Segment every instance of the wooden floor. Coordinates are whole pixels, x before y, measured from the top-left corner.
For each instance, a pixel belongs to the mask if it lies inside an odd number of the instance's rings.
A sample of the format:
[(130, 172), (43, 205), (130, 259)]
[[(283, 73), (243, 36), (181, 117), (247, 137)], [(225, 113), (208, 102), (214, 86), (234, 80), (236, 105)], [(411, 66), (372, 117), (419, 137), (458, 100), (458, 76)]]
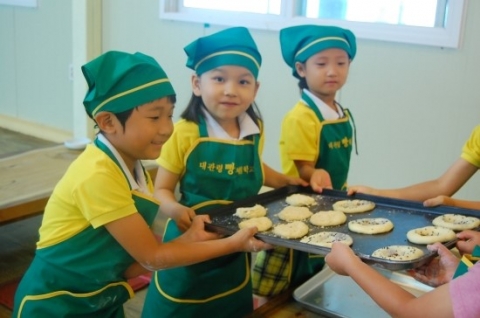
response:
[[(0, 284), (22, 276), (32, 260), (34, 255), (36, 242), (38, 239), (38, 230), (41, 224), (42, 216), (39, 215), (9, 223), (0, 226)], [(56, 145), (55, 143), (24, 135), (0, 128), (0, 159), (27, 151)], [(146, 289), (137, 292), (135, 297), (125, 304), (126, 317), (131, 318), (136, 318), (140, 316), (146, 291)], [(154, 230), (157, 234), (162, 235), (165, 222), (164, 217), (159, 214), (154, 224)], [(11, 318), (11, 311), (0, 304), (0, 318)]]
[(0, 158), (3, 158), (31, 150), (43, 148), (53, 146), (58, 144), (53, 142), (26, 135), (0, 128)]

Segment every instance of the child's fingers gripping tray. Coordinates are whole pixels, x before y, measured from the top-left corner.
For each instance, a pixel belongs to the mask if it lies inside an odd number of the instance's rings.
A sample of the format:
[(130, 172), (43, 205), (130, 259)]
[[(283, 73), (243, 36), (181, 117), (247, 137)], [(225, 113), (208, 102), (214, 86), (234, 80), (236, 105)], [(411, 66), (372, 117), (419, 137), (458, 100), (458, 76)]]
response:
[[(456, 214), (471, 217), (478, 217), (478, 211), (444, 206), (433, 208), (426, 208), (419, 202), (408, 201), (358, 194), (354, 196), (347, 196), (345, 191), (325, 190), (320, 194), (314, 192), (308, 187), (288, 186), (229, 204), (209, 212), (212, 222), (206, 225), (208, 230), (230, 235), (239, 230), (239, 224), (247, 219), (238, 216), (237, 209), (251, 207), (257, 209), (261, 206), (267, 211), (263, 217), (271, 220), (272, 225), (256, 234), (257, 238), (273, 245), (286, 247), (315, 254), (326, 255), (330, 250), (331, 243), (346, 235), (354, 242), (348, 242), (356, 254), (365, 262), (391, 270), (401, 270), (419, 267), (432, 259), (437, 254), (428, 250), (425, 244), (415, 244), (408, 240), (407, 233), (413, 229), (431, 226), (434, 219), (445, 214)], [(330, 213), (335, 210), (339, 210), (338, 205), (344, 205), (343, 213), (347, 217), (335, 225), (318, 225), (319, 213)], [(316, 245), (318, 234), (322, 232), (332, 232), (340, 234), (330, 235), (330, 241)], [(365, 227), (363, 231), (351, 231), (351, 226), (360, 224)], [(455, 246), (456, 238), (442, 243), (449, 248)], [(383, 221), (390, 226), (384, 226)]]

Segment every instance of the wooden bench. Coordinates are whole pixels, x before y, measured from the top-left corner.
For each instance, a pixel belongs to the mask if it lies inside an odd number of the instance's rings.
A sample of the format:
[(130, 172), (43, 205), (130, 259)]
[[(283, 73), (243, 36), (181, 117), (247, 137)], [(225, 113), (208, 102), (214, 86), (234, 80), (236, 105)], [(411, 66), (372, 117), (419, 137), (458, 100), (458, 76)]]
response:
[[(65, 172), (72, 161), (77, 158), (81, 151), (68, 149), (62, 145), (48, 148), (40, 149), (9, 157), (0, 159), (0, 224), (10, 222), (42, 213), (49, 198), (55, 186)], [(144, 165), (154, 179), (155, 178), (157, 167), (156, 162), (152, 160), (144, 161)]]

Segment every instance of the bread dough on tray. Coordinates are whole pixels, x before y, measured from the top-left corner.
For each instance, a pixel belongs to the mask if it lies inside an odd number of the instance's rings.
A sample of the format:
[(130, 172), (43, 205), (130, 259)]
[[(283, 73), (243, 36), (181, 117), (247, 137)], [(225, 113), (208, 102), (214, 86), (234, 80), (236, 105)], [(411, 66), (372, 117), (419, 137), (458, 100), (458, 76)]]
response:
[(392, 230), (394, 226), (392, 222), (385, 218), (364, 218), (360, 219), (353, 220), (348, 223), (348, 227), (350, 231), (362, 234), (378, 234), (388, 232)]
[(480, 219), (474, 217), (466, 216), (458, 214), (445, 214), (435, 218), (432, 223), (434, 225), (443, 227), (458, 231), (473, 229), (480, 225)]
[(314, 214), (310, 217), (310, 223), (317, 226), (335, 226), (340, 225), (346, 222), (347, 218), (345, 214), (341, 211), (321, 211)]
[(370, 201), (364, 200), (360, 200), (357, 199), (353, 200), (344, 200), (338, 201), (333, 204), (333, 209), (347, 213), (358, 213), (367, 212), (373, 210), (375, 207), (375, 203)]
[(301, 194), (292, 194), (286, 198), (286, 201), (289, 205), (294, 206), (309, 206), (316, 205), (316, 201), (313, 197)]
[(273, 233), (283, 238), (290, 239), (296, 239), (301, 238), (307, 234), (308, 234), (309, 229), (308, 225), (301, 221), (296, 221), (277, 225), (273, 227)]
[(243, 221), (239, 223), (239, 228), (241, 229), (251, 227), (257, 227), (258, 231), (261, 232), (269, 230), (272, 227), (273, 223), (268, 217), (259, 217), (255, 218), (250, 218)]
[(255, 206), (249, 207), (240, 207), (236, 209), (235, 215), (241, 218), (248, 218), (261, 217), (266, 216), (267, 212), (266, 208), (261, 205), (257, 204)]
[(397, 261), (407, 261), (417, 259), (423, 256), (424, 252), (420, 249), (412, 246), (404, 245), (391, 245), (375, 250), (372, 254), (373, 257)]
[(277, 215), (281, 220), (288, 221), (305, 220), (312, 216), (313, 213), (306, 207), (291, 206), (287, 206)]
[(324, 231), (326, 232), (321, 232), (302, 238), (299, 242), (331, 248), (334, 242), (339, 242), (345, 244), (349, 246), (353, 244), (353, 238), (347, 234), (339, 232), (332, 232)]
[(417, 244), (431, 244), (437, 242), (447, 242), (452, 240), (456, 238), (455, 232), (453, 230), (442, 227), (436, 226), (427, 226), (425, 227), (413, 229), (407, 232), (407, 239), (411, 242)]

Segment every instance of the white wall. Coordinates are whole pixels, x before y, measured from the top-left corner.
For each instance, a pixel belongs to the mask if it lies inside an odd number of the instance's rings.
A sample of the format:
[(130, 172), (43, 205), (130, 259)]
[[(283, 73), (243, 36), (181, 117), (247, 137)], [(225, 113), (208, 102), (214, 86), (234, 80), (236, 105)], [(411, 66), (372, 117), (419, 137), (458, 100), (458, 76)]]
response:
[(33, 8), (0, 5), (0, 115), (8, 116), (3, 123), (7, 125), (16, 120), (31, 122), (40, 126), (51, 127), (60, 131), (70, 131), (73, 125), (72, 110), (72, 84), (68, 77), (68, 67), (71, 62), (72, 51), (71, 2), (62, 0), (51, 0), (47, 1), (39, 1), (39, 7)]
[[(460, 49), (445, 49), (358, 39), (358, 54), (352, 65), (349, 80), (339, 96), (340, 103), (352, 111), (357, 125), (359, 156), (353, 155), (349, 183), (354, 184), (361, 183), (379, 187), (398, 187), (436, 177), (445, 171), (459, 156), (463, 145), (473, 128), (480, 123), (480, 93), (478, 77), (480, 70), (480, 1), (468, 1), (467, 14), (463, 44)], [(141, 51), (157, 58), (165, 69), (178, 93), (177, 116), (183, 109), (191, 94), (189, 82), (191, 71), (185, 67), (184, 46), (197, 37), (215, 32), (223, 28), (215, 26), (206, 29), (200, 24), (166, 21), (160, 20), (158, 16), (159, 8), (158, 0), (131, 1), (103, 0), (103, 25), (102, 40), (103, 50)], [(299, 97), (295, 80), (281, 58), (278, 40), (278, 32), (251, 30), (263, 57), (263, 62), (259, 78), (261, 85), (257, 98), (266, 126), (266, 146), (263, 159), (274, 168), (279, 168), (278, 140), (280, 123), (283, 116)], [(28, 81), (22, 78), (17, 85), (5, 81), (2, 75), (4, 67), (13, 76), (20, 68), (24, 69), (23, 62), (16, 64), (16, 68), (2, 60), (12, 56), (10, 47), (6, 53), (0, 49), (0, 114), (12, 114), (12, 102), (19, 105), (14, 115), (26, 116), (28, 120), (45, 122), (55, 127), (58, 123), (48, 117), (30, 116), (24, 110), (28, 107), (61, 107), (58, 102), (53, 105), (45, 105), (54, 96), (72, 102), (62, 94), (69, 91), (61, 85), (48, 93), (44, 90), (37, 91), (37, 105), (27, 105), (16, 100), (9, 93), (14, 88), (19, 96), (24, 94)], [(17, 22), (18, 16), (27, 12), (0, 7), (0, 46), (17, 41), (17, 36), (13, 27), (22, 29), (23, 35), (28, 39), (27, 30), (33, 27), (26, 18), (24, 27)], [(480, 176), (476, 176), (458, 193), (458, 197), (480, 200)], [(49, 10), (48, 18), (55, 19), (53, 13), (66, 6), (65, 0), (42, 1), (39, 10)], [(45, 81), (46, 74), (32, 73), (34, 83)], [(63, 37), (59, 37), (58, 44), (67, 51), (71, 44)], [(61, 55), (52, 68), (64, 69), (64, 59)], [(60, 70), (48, 77), (64, 77)], [(33, 62), (39, 63), (43, 61), (33, 56)], [(44, 58), (49, 55), (44, 53), (36, 56)], [(62, 125), (69, 125), (72, 121), (66, 120)]]

